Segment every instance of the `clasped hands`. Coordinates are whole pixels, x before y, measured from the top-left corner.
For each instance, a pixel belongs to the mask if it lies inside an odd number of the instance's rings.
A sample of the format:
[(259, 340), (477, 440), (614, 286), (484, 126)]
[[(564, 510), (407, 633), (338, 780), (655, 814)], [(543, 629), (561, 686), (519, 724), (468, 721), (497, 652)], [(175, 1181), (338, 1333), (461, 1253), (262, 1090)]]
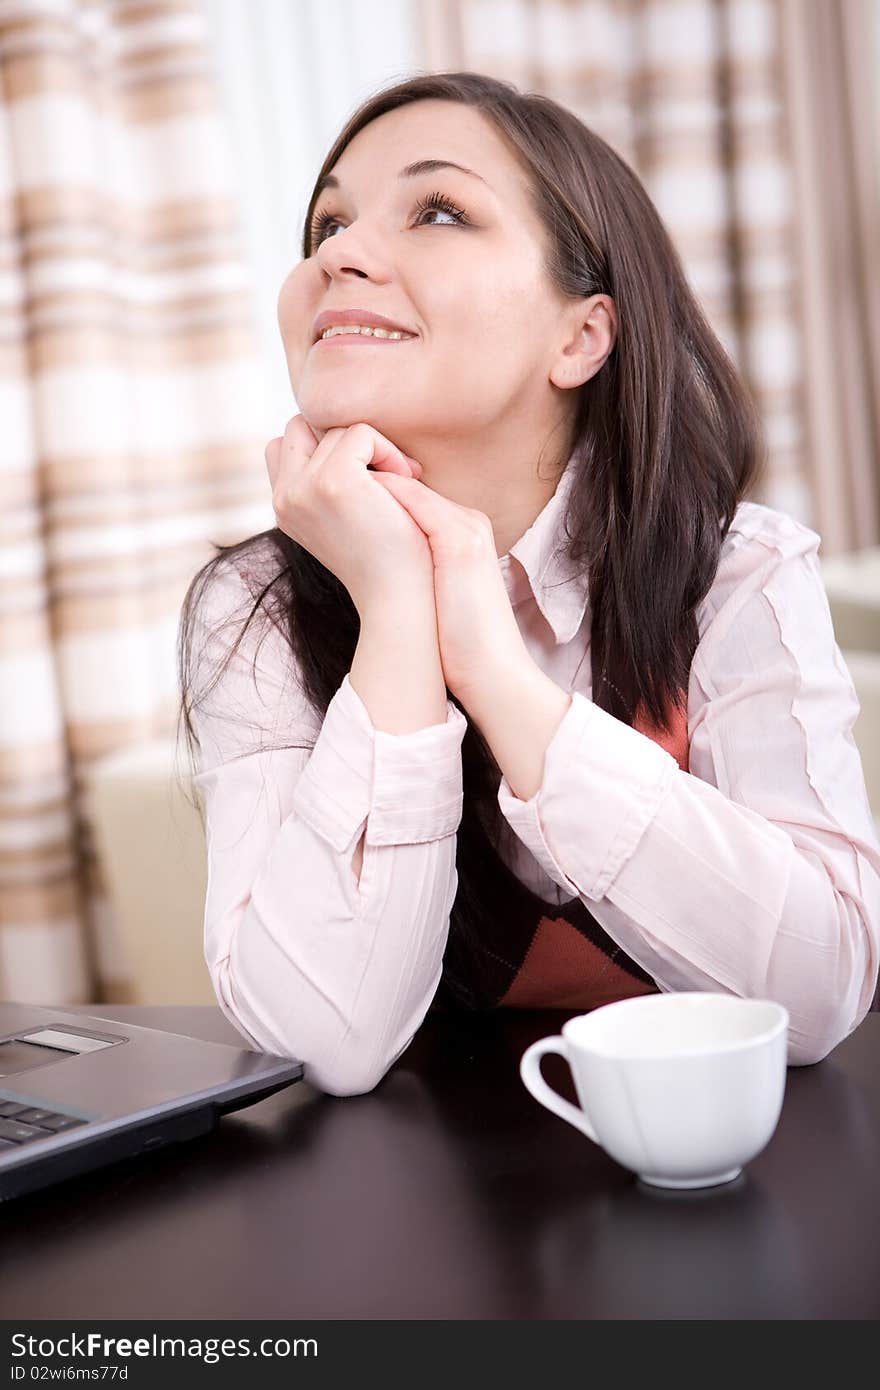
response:
[[(270, 441), (265, 453), (277, 526), (307, 550), (344, 584), (360, 616), (381, 610), (390, 594), (410, 583), (423, 594), (428, 591), (428, 560), (442, 673), (448, 689), (482, 733), (513, 792), (526, 801), (541, 787), (546, 752), (574, 698), (549, 678), (528, 653), (507, 595), (489, 516), (450, 501), (421, 482), (421, 466), (367, 422), (325, 429), (311, 427), (301, 414), (289, 421), (284, 434)], [(374, 491), (374, 484), (391, 496), (385, 504)]]
[(432, 552), (435, 605), (441, 663), (446, 685), (468, 711), (485, 691), (532, 663), (510, 604), (496, 552), (492, 521), (483, 513), (448, 500), (417, 479), (388, 472), (376, 472), (371, 475), (405, 509), (427, 537)]
[[(383, 489), (407, 516), (407, 526), (391, 539), (391, 548), (399, 542), (402, 556), (413, 551), (401, 542), (411, 531), (426, 536), (432, 561), (432, 581), (439, 651), (445, 684), (470, 715), (494, 710), (501, 692), (508, 694), (518, 678), (533, 678), (540, 672), (527, 651), (511, 607), (498, 560), (491, 521), (483, 512), (451, 502), (421, 482), (421, 465), (368, 423), (324, 429), (310, 425), (302, 414), (291, 418), (284, 433), (267, 445), (266, 458), (278, 526), (330, 569), (345, 584), (360, 612), (369, 595), (369, 581), (377, 576), (339, 538), (356, 525), (370, 535), (373, 543), (382, 546), (385, 536), (379, 510), (371, 508), (354, 480), (364, 476)], [(407, 585), (406, 558), (394, 582)]]

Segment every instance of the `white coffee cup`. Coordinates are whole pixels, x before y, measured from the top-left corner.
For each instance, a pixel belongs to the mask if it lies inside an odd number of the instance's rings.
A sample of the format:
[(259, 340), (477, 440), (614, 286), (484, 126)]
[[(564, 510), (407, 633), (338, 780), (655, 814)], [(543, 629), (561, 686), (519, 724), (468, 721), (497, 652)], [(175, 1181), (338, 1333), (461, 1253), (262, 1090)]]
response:
[[(788, 1012), (780, 1003), (711, 992), (684, 992), (649, 995), (612, 1003), (566, 1021), (560, 1034), (543, 1038), (528, 1048), (520, 1061), (521, 1079), (535, 1098), (578, 1129), (646, 1183), (664, 1188), (697, 1188), (729, 1182), (767, 1145), (775, 1130), (782, 1107), (786, 1079)], [(581, 1109), (569, 1103), (545, 1082), (540, 1071), (541, 1057), (550, 1052), (561, 1054), (570, 1065)]]

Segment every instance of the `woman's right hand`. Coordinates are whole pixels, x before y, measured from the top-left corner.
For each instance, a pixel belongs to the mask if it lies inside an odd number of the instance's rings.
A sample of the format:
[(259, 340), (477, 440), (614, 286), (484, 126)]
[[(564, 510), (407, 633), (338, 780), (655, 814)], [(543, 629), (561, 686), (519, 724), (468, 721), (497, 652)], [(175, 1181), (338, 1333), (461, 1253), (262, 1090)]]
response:
[(433, 595), (433, 558), (428, 538), (417, 524), (386, 490), (372, 481), (368, 468), (419, 477), (419, 466), (411, 467), (407, 456), (377, 430), (364, 422), (314, 433), (301, 413), (290, 419), (283, 436), (270, 440), (265, 452), (277, 525), (332, 572), (344, 585), (362, 619), (368, 610), (400, 601), (401, 596)]

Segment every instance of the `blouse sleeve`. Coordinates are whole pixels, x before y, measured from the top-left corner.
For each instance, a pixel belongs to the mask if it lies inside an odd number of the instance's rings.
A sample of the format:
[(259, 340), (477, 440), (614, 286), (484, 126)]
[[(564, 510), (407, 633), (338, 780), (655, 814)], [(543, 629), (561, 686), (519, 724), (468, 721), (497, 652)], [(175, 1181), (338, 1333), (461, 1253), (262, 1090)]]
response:
[(864, 1019), (876, 988), (880, 942), (880, 848), (852, 730), (860, 705), (835, 638), (817, 559), (818, 534), (791, 520), (775, 537), (751, 536), (739, 549), (725, 597), (703, 631), (692, 665), (688, 705), (689, 773), (656, 743), (576, 693), (547, 752), (542, 785), (529, 802), (520, 801), (503, 778), (498, 801), (509, 823), (556, 883), (582, 899), (606, 932), (667, 991), (713, 990), (778, 1000), (790, 1011), (789, 1062), (798, 1065), (819, 1061)]
[[(376, 730), (346, 674), (321, 721), (299, 687), (290, 646), (271, 624), (248, 630), (216, 684), (253, 601), (239, 576), (218, 571), (198, 608), (194, 629), (199, 674), (209, 678), (190, 715), (200, 744), (195, 786), (203, 799), (208, 856), (204, 933), (206, 959), (220, 1008), (247, 1041), (259, 1049), (304, 1061), (306, 1079), (323, 1091), (348, 1095), (370, 1090), (411, 1041), (437, 989), (456, 887), (455, 848), (462, 807), (461, 741), (467, 723), (449, 700), (446, 723), (398, 736)], [(366, 831), (359, 882), (352, 867), (353, 853)]]

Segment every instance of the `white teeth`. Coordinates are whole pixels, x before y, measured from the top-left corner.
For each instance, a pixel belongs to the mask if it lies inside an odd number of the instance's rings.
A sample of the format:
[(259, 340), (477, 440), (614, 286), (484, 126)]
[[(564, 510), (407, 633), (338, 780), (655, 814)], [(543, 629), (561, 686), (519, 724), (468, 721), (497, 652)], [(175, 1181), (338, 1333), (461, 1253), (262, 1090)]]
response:
[(322, 340), (335, 335), (357, 333), (364, 335), (398, 340), (404, 338), (412, 337), (416, 335), (403, 332), (357, 325), (333, 325), (324, 331), (321, 335)]

